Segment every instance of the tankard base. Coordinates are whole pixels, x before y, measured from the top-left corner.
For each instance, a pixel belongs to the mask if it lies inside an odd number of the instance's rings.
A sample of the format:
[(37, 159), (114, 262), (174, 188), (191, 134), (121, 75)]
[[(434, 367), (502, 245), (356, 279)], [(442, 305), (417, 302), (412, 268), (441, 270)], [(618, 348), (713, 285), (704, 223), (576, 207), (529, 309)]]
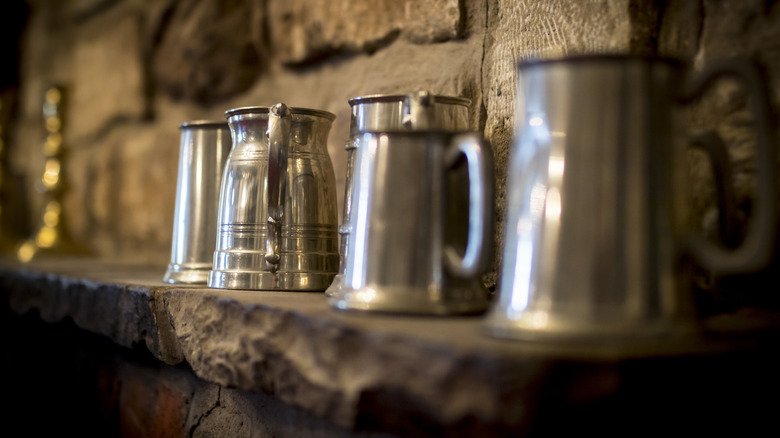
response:
[(597, 343), (606, 342), (619, 344), (628, 342), (632, 343), (645, 341), (649, 342), (672, 338), (683, 338), (700, 334), (700, 329), (694, 320), (670, 319), (660, 319), (652, 321), (632, 320), (627, 320), (611, 323), (601, 323), (572, 321), (559, 318), (541, 312), (534, 315), (513, 319), (500, 315), (489, 315), (483, 322), (483, 331), (488, 335), (493, 337), (524, 341), (531, 341), (569, 343)]
[(339, 289), (343, 288), (343, 273), (339, 273), (335, 275), (333, 280), (329, 286), (325, 291), (325, 296), (333, 296)]
[(334, 308), (342, 310), (365, 311), (388, 313), (431, 315), (477, 314), (486, 311), (489, 304), (487, 291), (481, 284), (469, 289), (464, 288), (440, 292), (419, 288), (411, 288), (396, 286), (368, 286), (356, 289), (347, 286), (341, 282), (334, 281), (326, 293), (329, 305)]
[(181, 284), (200, 284), (204, 285), (207, 283), (209, 272), (212, 266), (210, 263), (199, 263), (177, 264), (168, 264), (168, 267), (163, 279), (164, 283)]
[(335, 273), (272, 272), (268, 271), (253, 272), (219, 271), (209, 271), (207, 286), (211, 288), (252, 290), (285, 291), (322, 292), (332, 283)]

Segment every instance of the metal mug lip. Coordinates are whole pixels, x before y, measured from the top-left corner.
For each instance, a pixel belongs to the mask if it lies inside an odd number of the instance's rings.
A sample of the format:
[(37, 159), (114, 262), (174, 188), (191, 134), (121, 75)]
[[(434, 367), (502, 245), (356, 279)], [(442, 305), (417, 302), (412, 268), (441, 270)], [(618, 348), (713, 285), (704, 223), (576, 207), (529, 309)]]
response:
[(570, 64), (588, 62), (619, 62), (630, 61), (643, 62), (648, 64), (653, 63), (662, 63), (678, 67), (685, 65), (684, 61), (678, 58), (663, 56), (645, 55), (625, 53), (594, 53), (592, 54), (583, 54), (544, 59), (545, 58), (535, 59), (530, 59), (519, 61), (516, 65), (518, 69), (528, 68), (538, 66), (553, 64)]
[(229, 129), (228, 123), (224, 121), (214, 120), (194, 120), (186, 122), (180, 124), (179, 129), (199, 128), (206, 129), (212, 128), (217, 129)]
[[(387, 102), (394, 102), (403, 100), (408, 96), (405, 94), (370, 94), (349, 99), (348, 102), (352, 107), (356, 104)], [(461, 97), (442, 95), (433, 95), (437, 103), (441, 103), (466, 106), (471, 105), (471, 99)]]
[(385, 129), (373, 130), (367, 130), (358, 132), (355, 137), (361, 137), (365, 135), (379, 136), (384, 135), (410, 137), (433, 137), (438, 136), (453, 137), (463, 135), (484, 137), (481, 132), (474, 130), (450, 130), (435, 128), (436, 129), (418, 130), (400, 130)]
[[(265, 114), (270, 113), (270, 106), (247, 106), (230, 109), (226, 111), (225, 113), (226, 119), (236, 115), (256, 113)], [(314, 109), (299, 107), (289, 107), (292, 114), (309, 115), (321, 117), (328, 119), (332, 121), (336, 119), (336, 114), (323, 110)]]

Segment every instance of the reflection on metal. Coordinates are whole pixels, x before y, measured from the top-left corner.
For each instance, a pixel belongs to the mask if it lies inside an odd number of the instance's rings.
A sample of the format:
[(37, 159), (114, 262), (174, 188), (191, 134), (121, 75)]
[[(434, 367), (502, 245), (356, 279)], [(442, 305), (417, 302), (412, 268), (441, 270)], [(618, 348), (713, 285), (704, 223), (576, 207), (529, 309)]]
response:
[(65, 191), (63, 176), (63, 161), (65, 156), (64, 151), (62, 130), (63, 124), (64, 88), (57, 86), (51, 86), (45, 91), (43, 107), (43, 113), (46, 135), (42, 148), (42, 152), (45, 158), (44, 171), (36, 186), (44, 199), (40, 220), (37, 228), (33, 234), (17, 248), (16, 255), (18, 260), (26, 263), (39, 256), (49, 254), (82, 254), (87, 253), (85, 248), (73, 241), (67, 231), (63, 210), (62, 202)]

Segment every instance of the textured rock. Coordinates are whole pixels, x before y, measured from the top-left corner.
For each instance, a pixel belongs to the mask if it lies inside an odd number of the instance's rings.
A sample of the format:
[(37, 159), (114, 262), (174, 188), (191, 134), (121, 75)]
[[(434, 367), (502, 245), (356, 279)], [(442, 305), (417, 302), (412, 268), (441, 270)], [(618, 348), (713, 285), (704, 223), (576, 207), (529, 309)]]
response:
[(181, 0), (173, 6), (170, 20), (162, 23), (161, 40), (154, 54), (153, 65), (154, 78), (158, 87), (175, 98), (183, 98), (199, 104), (211, 103), (244, 91), (252, 85), (265, 64), (266, 44), (262, 39), (263, 31), (253, 30), (264, 22), (263, 11), (258, 2), (243, 0), (220, 1)]
[[(129, 410), (130, 429), (143, 430), (157, 424), (186, 422), (185, 430), (203, 429), (196, 433), (244, 434), (259, 427), (282, 435), (287, 419), (304, 418), (304, 427), (322, 428), (327, 437), (347, 430), (387, 432), (404, 436), (489, 437), (568, 430), (570, 424), (581, 430), (622, 430), (615, 418), (646, 424), (651, 428), (719, 426), (711, 420), (718, 417), (728, 425), (743, 411), (757, 413), (765, 406), (761, 391), (771, 394), (780, 384), (777, 374), (777, 312), (761, 311), (719, 315), (717, 325), (708, 325), (711, 337), (653, 340), (620, 346), (608, 345), (530, 344), (487, 338), (481, 331), (481, 318), (412, 317), (338, 312), (328, 307), (322, 294), (219, 290), (206, 288), (166, 286), (160, 282), (165, 268), (124, 265), (92, 259), (50, 259), (21, 265), (4, 260), (0, 272), (0, 297), (16, 315), (36, 314), (49, 323), (72, 320), (77, 326), (145, 356), (144, 349), (167, 364), (187, 364), (197, 376), (214, 386), (167, 380), (166, 373), (146, 376), (147, 371), (128, 369), (127, 384), (116, 386), (118, 402)], [(655, 408), (663, 404), (670, 414), (659, 418)], [(756, 427), (775, 417), (754, 416)], [(281, 410), (280, 404), (297, 407), (298, 413)], [(177, 410), (189, 405), (186, 415)]]
[[(272, 436), (282, 438), (317, 437), (321, 438), (376, 437), (391, 437), (385, 434), (353, 433), (292, 406), (287, 405), (272, 396), (226, 388), (204, 381), (185, 368), (167, 366), (157, 363), (141, 350), (131, 350), (114, 344), (107, 338), (80, 330), (67, 320), (51, 324), (42, 323), (37, 317), (12, 315), (3, 302), (2, 325), (4, 331), (17, 330), (25, 334), (5, 344), (5, 353), (0, 360), (4, 372), (14, 376), (4, 387), (4, 395), (15, 401), (5, 409), (9, 427), (25, 429), (26, 433), (37, 436), (68, 435), (93, 436), (228, 437)], [(41, 394), (45, 394), (46, 406), (58, 406), (47, 411), (47, 421), (41, 422)]]
[(455, 0), (399, 1), (395, 0), (385, 0), (370, 2), (356, 2), (348, 0), (270, 0), (268, 7), (268, 24), (275, 55), (284, 63), (297, 64), (326, 57), (336, 52), (347, 51), (363, 51), (371, 53), (386, 45), (400, 35), (413, 42), (428, 43), (452, 39), (458, 35), (461, 20), (459, 2)]
[(149, 124), (132, 124), (117, 126), (108, 135), (93, 143), (93, 149), (73, 151), (67, 159), (65, 171), (70, 182), (65, 201), (65, 212), (73, 237), (92, 249), (97, 254), (110, 254), (117, 259), (133, 259), (163, 264), (169, 261), (171, 245), (179, 147), (179, 133), (174, 123), (162, 128)]
[(139, 120), (144, 117), (146, 106), (139, 23), (140, 17), (136, 12), (117, 14), (116, 18), (89, 22), (83, 25), (76, 38), (73, 50), (73, 75), (69, 85), (70, 95), (67, 124), (72, 147), (78, 147), (84, 143), (83, 137), (94, 135), (110, 121), (127, 119)]

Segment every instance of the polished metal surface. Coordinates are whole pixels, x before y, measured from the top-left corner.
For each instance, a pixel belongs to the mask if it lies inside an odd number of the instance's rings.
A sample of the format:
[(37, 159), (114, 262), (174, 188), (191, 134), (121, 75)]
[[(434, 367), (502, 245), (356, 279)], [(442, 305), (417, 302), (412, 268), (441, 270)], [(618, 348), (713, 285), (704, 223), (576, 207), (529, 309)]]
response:
[(327, 138), (335, 115), (325, 111), (291, 107), (281, 103), (270, 107), (250, 107), (233, 109), (226, 112), (233, 140), (233, 145), (224, 172), (219, 203), (216, 247), (208, 282), (209, 287), (235, 289), (306, 291), (324, 291), (331, 283), (338, 269), (338, 226), (335, 174), (327, 149)]
[[(347, 251), (343, 282), (333, 282), (328, 292), (329, 304), (338, 309), (439, 315), (482, 312), (487, 308), (489, 295), (478, 277), (486, 270), (491, 253), (493, 209), (494, 169), (490, 147), (477, 133), (405, 132), (364, 133), (360, 137), (356, 156), (357, 176), (352, 194), (353, 211), (349, 224), (354, 240)], [(461, 156), (466, 158), (469, 186), (453, 194), (455, 186), (448, 183), (448, 176)], [(467, 205), (458, 215), (446, 216), (451, 199)], [(451, 238), (455, 230), (464, 231), (460, 239)], [(465, 247), (458, 245), (464, 238), (466, 242)]]
[(165, 283), (206, 284), (211, 267), (216, 240), (217, 212), (222, 175), (232, 144), (231, 136), (227, 122), (221, 121), (192, 121), (180, 125), (180, 148), (178, 167), (176, 199), (173, 228), (171, 259), (163, 279)]
[[(603, 56), (522, 64), (519, 69), (515, 137), (508, 168), (506, 232), (498, 296), (485, 321), (488, 333), (495, 336), (531, 340), (578, 341), (633, 341), (645, 336), (678, 335), (696, 332), (695, 303), (690, 291), (691, 264), (685, 260), (690, 254), (715, 271), (730, 272), (753, 269), (768, 260), (768, 248), (747, 248), (742, 254), (724, 252), (712, 244), (689, 245), (695, 234), (689, 227), (686, 143), (678, 122), (679, 99), (692, 98), (704, 91), (703, 86), (683, 97), (686, 75), (682, 65), (670, 60), (614, 56)], [(758, 235), (772, 241), (771, 226), (760, 225)], [(759, 153), (760, 159), (775, 162), (765, 144)], [(712, 254), (722, 254), (723, 264), (709, 263), (705, 259)], [(703, 84), (722, 73), (720, 69), (706, 73)], [(775, 220), (759, 218), (758, 223)]]
[(351, 238), (348, 224), (351, 213), (351, 194), (355, 171), (354, 166), (356, 150), (360, 142), (360, 134), (364, 132), (377, 131), (403, 131), (429, 129), (439, 129), (449, 131), (468, 131), (468, 112), (470, 100), (466, 98), (431, 94), (425, 90), (413, 93), (376, 95), (357, 97), (349, 100), (352, 112), (350, 123), (350, 137), (345, 146), (347, 155), (345, 193), (342, 214), (342, 224), (339, 230), (341, 236), (340, 249), (340, 266), (339, 274), (334, 281), (341, 282), (345, 267), (344, 257), (347, 252)]

